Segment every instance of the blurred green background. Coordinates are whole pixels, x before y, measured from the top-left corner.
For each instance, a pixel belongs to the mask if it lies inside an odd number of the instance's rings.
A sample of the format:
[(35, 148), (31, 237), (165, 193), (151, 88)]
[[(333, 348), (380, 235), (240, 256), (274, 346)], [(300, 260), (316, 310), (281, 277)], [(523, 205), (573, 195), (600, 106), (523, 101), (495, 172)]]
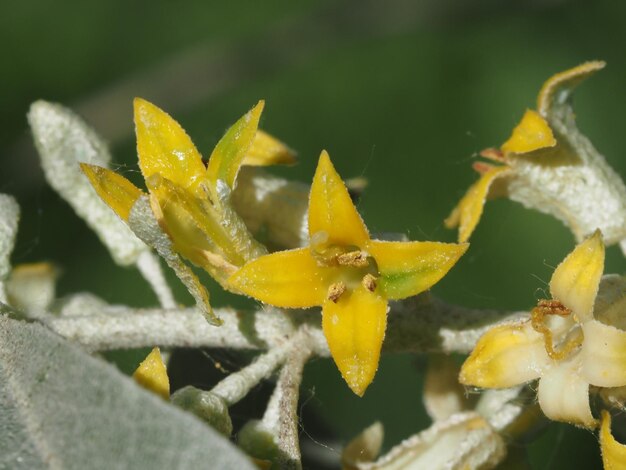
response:
[[(184, 126), (203, 154), (208, 154), (225, 129), (262, 97), (268, 101), (261, 126), (299, 151), (299, 165), (275, 170), (278, 174), (309, 182), (321, 149), (327, 149), (342, 177), (365, 176), (370, 183), (358, 206), (371, 231), (402, 232), (417, 240), (454, 241), (455, 233), (444, 229), (442, 221), (476, 176), (470, 168), (477, 151), (503, 142), (528, 106), (533, 108), (539, 85), (552, 74), (591, 59), (605, 59), (609, 66), (579, 89), (575, 99), (579, 125), (620, 174), (626, 175), (626, 160), (623, 156), (626, 100), (626, 4), (622, 2), (549, 0), (515, 1), (480, 0), (366, 1), (173, 2), (162, 0), (87, 2), (3, 1), (0, 5), (0, 45), (3, 65), (0, 82), (0, 191), (17, 196), (23, 210), (19, 241), (13, 263), (49, 260), (61, 267), (60, 295), (87, 289), (112, 302), (144, 306), (156, 301), (136, 272), (117, 268), (94, 236), (63, 201), (45, 185), (24, 118), (30, 103), (39, 98), (62, 103), (77, 110), (108, 140), (121, 170), (131, 177), (136, 171), (131, 98), (141, 95), (169, 112)], [(471, 250), (433, 292), (446, 300), (471, 306), (507, 309), (526, 309), (543, 296), (553, 267), (573, 248), (573, 238), (560, 223), (508, 201), (491, 202), (472, 240)], [(429, 425), (420, 397), (424, 358), (397, 356), (383, 358), (375, 381), (362, 400), (350, 394), (330, 360), (314, 360), (307, 368), (303, 391), (303, 412), (317, 432), (304, 451), (337, 457), (340, 445), (378, 418), (386, 427), (386, 448)], [(593, 468), (600, 466), (598, 444), (591, 433), (553, 424), (529, 447), (532, 469)], [(607, 271), (623, 272), (626, 264), (619, 251), (609, 249)], [(211, 285), (213, 304), (232, 302)], [(175, 280), (180, 301), (190, 302)]]

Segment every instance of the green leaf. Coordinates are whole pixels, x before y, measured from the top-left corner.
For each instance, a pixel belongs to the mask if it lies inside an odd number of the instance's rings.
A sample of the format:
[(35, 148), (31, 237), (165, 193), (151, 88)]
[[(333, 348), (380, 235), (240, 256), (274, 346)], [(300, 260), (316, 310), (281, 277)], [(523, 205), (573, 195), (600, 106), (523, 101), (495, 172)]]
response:
[(0, 452), (0, 468), (22, 469), (59, 468), (84, 468), (95, 469), (128, 468), (139, 469), (172, 468), (182, 469), (215, 468), (254, 469), (248, 458), (216, 432), (193, 416), (173, 407), (158, 397), (142, 389), (112, 366), (88, 355), (38, 324), (20, 322), (0, 314)]

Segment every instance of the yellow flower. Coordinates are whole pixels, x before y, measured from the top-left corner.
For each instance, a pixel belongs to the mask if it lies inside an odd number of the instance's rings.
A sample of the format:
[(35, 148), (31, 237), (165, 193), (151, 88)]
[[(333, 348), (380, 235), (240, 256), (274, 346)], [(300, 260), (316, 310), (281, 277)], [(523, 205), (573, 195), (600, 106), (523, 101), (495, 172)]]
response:
[(158, 347), (154, 347), (145, 359), (140, 364), (133, 374), (133, 377), (138, 384), (167, 400), (170, 395), (170, 385), (165, 364), (162, 358), (160, 351)]
[(475, 162), (474, 167), (481, 175), (480, 179), (472, 185), (445, 222), (448, 228), (459, 227), (458, 239), (462, 242), (467, 241), (480, 220), (486, 199), (505, 196), (530, 208), (552, 215), (569, 227), (579, 242), (597, 229), (602, 229), (607, 245), (626, 240), (626, 188), (621, 179), (594, 148), (587, 138), (577, 129), (570, 99), (573, 89), (586, 78), (604, 67), (604, 62), (594, 61), (585, 63), (555, 75), (546, 81), (539, 93), (536, 110), (527, 110), (507, 141), (498, 149), (488, 149), (481, 152), (481, 156), (492, 162)]
[(333, 358), (348, 385), (357, 395), (362, 396), (375, 375), (386, 326), (387, 302), (415, 295), (429, 288), (441, 279), (467, 249), (467, 244), (449, 244), (433, 242), (393, 242), (372, 240), (343, 183), (333, 166), (327, 153), (322, 151), (311, 188), (309, 203), (308, 222), (310, 246), (266, 255), (249, 262), (228, 280), (232, 288), (272, 305), (288, 308), (304, 308), (322, 305), (322, 326)]
[[(543, 300), (531, 311), (530, 318), (493, 327), (482, 336), (461, 369), (460, 380), (463, 384), (486, 388), (503, 388), (512, 387), (539, 378), (538, 401), (545, 415), (550, 419), (595, 428), (598, 422), (592, 413), (589, 399), (590, 385), (601, 388), (614, 404), (618, 399), (615, 387), (626, 387), (626, 280), (617, 276), (602, 276), (605, 249), (600, 231), (596, 232), (577, 246), (555, 270), (550, 283), (551, 300)], [(610, 419), (607, 412), (603, 417), (603, 422)]]
[[(199, 152), (181, 126), (165, 112), (147, 101), (137, 98), (134, 102), (134, 107), (139, 165), (150, 193), (150, 204), (159, 224), (172, 241), (175, 250), (196, 265), (203, 268), (223, 285), (230, 274), (247, 261), (265, 253), (266, 249), (252, 238), (244, 223), (231, 206), (229, 197), (236, 184), (236, 178), (241, 165), (265, 165), (279, 163), (293, 163), (294, 155), (283, 143), (257, 129), (264, 102), (260, 102), (233, 125), (218, 143), (205, 166)], [(143, 193), (122, 176), (104, 168), (82, 163), (83, 170), (102, 199), (123, 219), (128, 221), (132, 206)]]

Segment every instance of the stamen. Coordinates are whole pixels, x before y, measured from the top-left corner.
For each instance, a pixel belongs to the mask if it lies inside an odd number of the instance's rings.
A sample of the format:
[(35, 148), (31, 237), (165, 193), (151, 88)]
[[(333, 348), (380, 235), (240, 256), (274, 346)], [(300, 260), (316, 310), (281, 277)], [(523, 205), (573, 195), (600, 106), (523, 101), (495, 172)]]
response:
[(504, 162), (505, 160), (503, 152), (499, 149), (493, 148), (486, 148), (479, 152), (479, 155), (484, 158), (494, 161), (500, 162)]
[(364, 288), (371, 292), (374, 292), (377, 286), (377, 278), (371, 274), (367, 273), (363, 278), (361, 282)]
[(367, 259), (367, 254), (364, 252), (359, 250), (341, 254), (337, 256), (337, 263), (341, 266), (347, 266), (361, 268), (369, 266), (369, 262)]
[(337, 303), (342, 294), (346, 291), (346, 285), (342, 282), (338, 282), (330, 285), (328, 291), (327, 298), (335, 303)]
[(543, 335), (545, 348), (548, 355), (551, 359), (559, 361), (564, 359), (576, 348), (581, 345), (584, 337), (581, 329), (572, 337), (558, 350), (554, 347), (552, 331), (545, 324), (545, 317), (548, 315), (556, 315), (564, 317), (571, 314), (571, 310), (566, 307), (557, 300), (540, 300), (537, 306), (531, 310), (531, 325), (534, 330)]

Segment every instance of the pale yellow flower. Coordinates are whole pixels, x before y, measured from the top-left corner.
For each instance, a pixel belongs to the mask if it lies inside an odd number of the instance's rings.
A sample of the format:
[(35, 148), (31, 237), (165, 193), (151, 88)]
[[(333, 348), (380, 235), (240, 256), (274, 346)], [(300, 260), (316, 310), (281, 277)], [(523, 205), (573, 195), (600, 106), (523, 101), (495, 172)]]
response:
[[(461, 369), (460, 380), (463, 384), (486, 388), (508, 388), (538, 379), (538, 399), (541, 409), (548, 418), (594, 429), (598, 424), (590, 405), (590, 386), (597, 387), (610, 395), (613, 388), (626, 386), (626, 280), (616, 276), (602, 276), (605, 253), (601, 232), (597, 231), (577, 246), (555, 270), (550, 283), (551, 300), (543, 300), (531, 311), (530, 318), (493, 327), (483, 335)], [(602, 418), (605, 426), (610, 417), (606, 412)], [(619, 445), (605, 438), (606, 446)]]
[(397, 242), (373, 240), (351, 200), (345, 185), (333, 166), (327, 153), (322, 151), (311, 188), (308, 215), (310, 246), (262, 256), (249, 262), (229, 279), (230, 286), (238, 291), (272, 305), (289, 308), (304, 308), (322, 305), (322, 326), (333, 358), (348, 385), (360, 397), (373, 379), (377, 368), (386, 326), (388, 300), (394, 300), (416, 295), (429, 288), (441, 279), (467, 249), (467, 244), (428, 242)]
[(481, 174), (480, 179), (470, 187), (445, 222), (448, 228), (459, 227), (458, 238), (461, 243), (468, 240), (481, 218), (485, 202), (491, 198), (506, 197), (525, 206), (553, 216), (563, 222), (572, 232), (579, 242), (598, 228), (602, 230), (607, 245), (621, 242), (626, 250), (626, 187), (620, 177), (578, 129), (570, 102), (571, 95), (576, 86), (604, 66), (604, 62), (595, 61), (585, 63), (555, 75), (546, 81), (539, 93), (536, 110), (527, 110), (507, 141), (498, 149), (486, 149), (480, 155), (489, 160), (476, 162), (473, 167)]

